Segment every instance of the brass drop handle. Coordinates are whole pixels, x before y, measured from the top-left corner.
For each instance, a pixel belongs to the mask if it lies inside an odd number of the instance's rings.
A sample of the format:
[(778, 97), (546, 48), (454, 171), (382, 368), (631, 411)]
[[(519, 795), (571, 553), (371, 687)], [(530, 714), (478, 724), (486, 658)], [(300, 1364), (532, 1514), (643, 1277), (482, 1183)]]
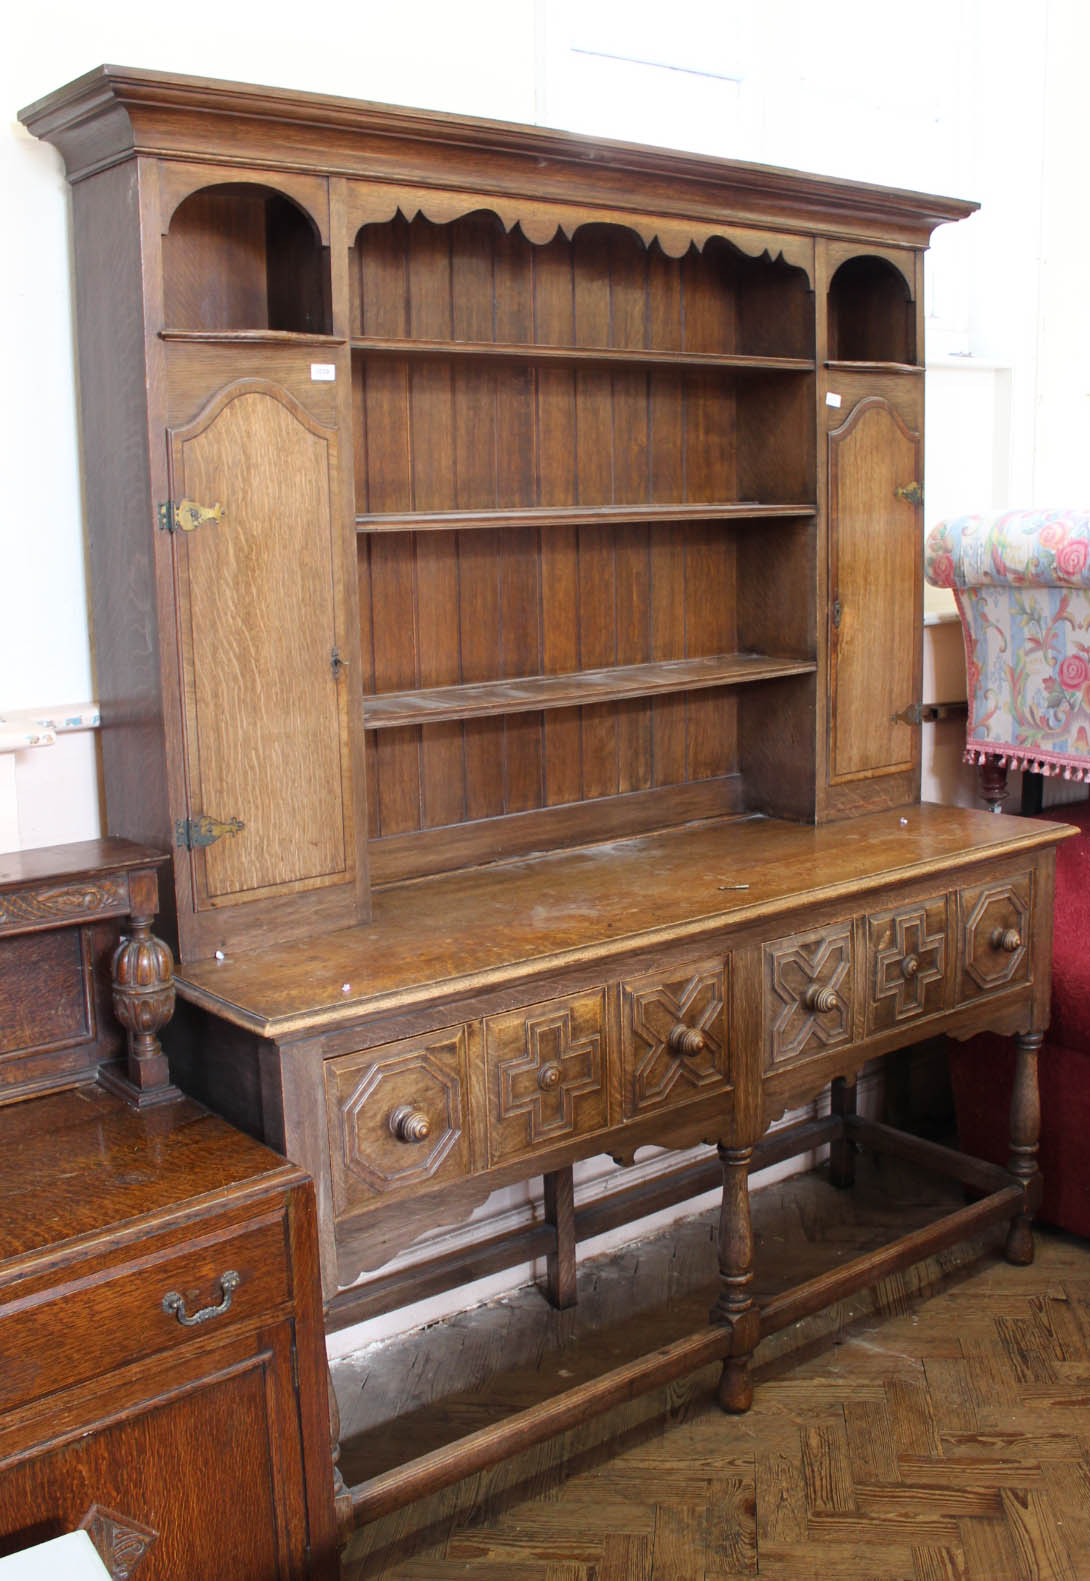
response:
[(221, 1298), (218, 1304), (202, 1308), (191, 1315), (185, 1311), (185, 1297), (178, 1291), (167, 1292), (162, 1301), (162, 1310), (169, 1315), (174, 1316), (181, 1325), (188, 1327), (200, 1325), (227, 1312), (231, 1305), (233, 1294), (241, 1283), (241, 1276), (237, 1271), (229, 1270), (220, 1275), (219, 1282)]
[(706, 1035), (701, 1029), (688, 1027), (683, 1023), (678, 1023), (670, 1031), (667, 1038), (667, 1046), (672, 1053), (681, 1058), (694, 1057), (704, 1052), (708, 1046), (708, 1040)]
[(991, 948), (1013, 954), (1022, 947), (1022, 936), (1015, 928), (1005, 929), (997, 928), (992, 933), (990, 937)]
[(902, 960), (901, 967), (902, 975), (907, 980), (911, 980), (918, 974), (919, 968), (919, 959), (915, 954), (909, 954)]
[(806, 991), (804, 998), (805, 1007), (810, 1010), (825, 1013), (839, 1009), (842, 1003), (839, 996), (833, 988), (815, 985), (811, 985)]
[(562, 1077), (561, 1067), (555, 1063), (549, 1063), (540, 1068), (537, 1078), (537, 1083), (540, 1089), (545, 1092), (555, 1090), (560, 1084)]
[(918, 481), (913, 481), (905, 485), (896, 487), (894, 491), (896, 497), (916, 506), (923, 503), (923, 491)]
[(393, 1136), (399, 1141), (409, 1143), (422, 1143), (428, 1139), (431, 1129), (431, 1124), (426, 1114), (409, 1104), (403, 1104), (394, 1109), (389, 1116), (388, 1125)]

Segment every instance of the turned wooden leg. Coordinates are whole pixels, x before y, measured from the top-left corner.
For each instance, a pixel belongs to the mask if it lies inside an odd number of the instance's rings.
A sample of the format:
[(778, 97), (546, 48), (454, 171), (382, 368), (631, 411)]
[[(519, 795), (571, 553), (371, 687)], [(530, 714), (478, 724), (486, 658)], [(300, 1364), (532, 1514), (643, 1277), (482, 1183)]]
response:
[[(842, 1189), (849, 1189), (854, 1185), (856, 1152), (854, 1143), (843, 1133), (830, 1144), (830, 1180), (833, 1185)], [(857, 1085), (855, 1075), (848, 1077), (836, 1078), (832, 1081), (830, 1098), (832, 1115), (843, 1121), (856, 1113)]]
[(555, 1248), (547, 1254), (546, 1273), (546, 1293), (551, 1305), (560, 1309), (575, 1306), (577, 1299), (576, 1276), (576, 1250), (573, 1175), (572, 1166), (568, 1167), (544, 1175), (544, 1209), (547, 1223), (553, 1227), (555, 1234)]
[(333, 1467), (334, 1499), (335, 1515), (339, 1548), (345, 1546), (354, 1528), (354, 1523), (351, 1496), (345, 1484), (339, 1465), (341, 1428), (339, 1406), (334, 1389), (331, 1371), (326, 1367), (331, 1456)]
[(718, 1390), (718, 1400), (724, 1411), (745, 1412), (752, 1403), (751, 1355), (759, 1336), (759, 1314), (752, 1300), (753, 1264), (753, 1238), (748, 1187), (748, 1178), (752, 1147), (729, 1148), (720, 1144), (718, 1150), (723, 1172), (723, 1186), (718, 1243), (720, 1292), (711, 1313), (711, 1321), (731, 1324), (733, 1342), (731, 1353), (724, 1362)]
[[(144, 896), (135, 882), (129, 888), (134, 907), (129, 924), (129, 931), (115, 950), (112, 961), (112, 995), (114, 1011), (128, 1038), (127, 1062), (123, 1069), (106, 1065), (99, 1072), (99, 1081), (139, 1108), (180, 1098), (179, 1090), (171, 1083), (167, 1058), (162, 1049), (158, 1034), (171, 1018), (175, 1004), (173, 958), (169, 947), (150, 931), (154, 920), (155, 892), (153, 882)], [(142, 897), (147, 905), (146, 913), (139, 905)]]
[[(1040, 1126), (1040, 1110), (1037, 1063), (1039, 1050), (1043, 1041), (1043, 1032), (1028, 1032), (1015, 1035), (1016, 1063), (1010, 1115), (1010, 1154), (1008, 1168), (1028, 1189), (1037, 1176), (1037, 1154)], [(1006, 1257), (1012, 1263), (1023, 1265), (1031, 1263), (1034, 1255), (1032, 1232), (1032, 1212), (1026, 1211), (1011, 1221), (1005, 1251)]]
[(987, 756), (979, 768), (979, 783), (980, 795), (987, 805), (989, 810), (997, 813), (1002, 810), (1002, 805), (1008, 796), (1007, 779), (1007, 767), (992, 756)]

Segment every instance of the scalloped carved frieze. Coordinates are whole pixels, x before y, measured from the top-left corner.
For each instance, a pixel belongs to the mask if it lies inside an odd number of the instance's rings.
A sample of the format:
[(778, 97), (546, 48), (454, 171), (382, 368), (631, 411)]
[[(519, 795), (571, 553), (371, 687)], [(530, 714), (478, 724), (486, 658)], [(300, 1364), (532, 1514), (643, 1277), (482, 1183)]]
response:
[(958, 897), (959, 939), (961, 958), (958, 985), (958, 999), (964, 1000), (1026, 982), (1030, 975), (1030, 954), (1029, 947), (1032, 906), (1032, 874), (1026, 873), (1009, 880), (961, 890)]
[[(624, 1111), (626, 1118), (684, 1101), (696, 1092), (721, 1089), (728, 1080), (725, 967), (714, 963), (696, 969), (685, 977), (667, 982), (646, 980), (622, 985), (622, 1046)], [(700, 1035), (686, 1040), (684, 1032)]]
[(608, 1119), (607, 1092), (604, 1079), (603, 1042), (604, 994), (598, 991), (486, 1019), (484, 1031), (489, 1097), (488, 1138), (490, 1162), (496, 1163), (605, 1126)]
[(867, 1009), (867, 1033), (874, 1034), (942, 1010), (946, 999), (947, 959), (946, 912), (945, 896), (868, 918), (869, 998)]
[(105, 877), (91, 881), (66, 883), (50, 887), (38, 884), (0, 895), (0, 933), (12, 929), (24, 930), (28, 924), (75, 922), (96, 917), (122, 914), (128, 911), (128, 887), (126, 879)]
[(850, 921), (813, 933), (780, 940), (764, 946), (764, 1061), (766, 1070), (808, 1057), (815, 1057), (852, 1040), (852, 941)]
[(545, 246), (560, 233), (570, 241), (581, 227), (591, 224), (612, 224), (632, 230), (647, 247), (656, 242), (667, 257), (680, 258), (694, 245), (700, 252), (711, 238), (723, 239), (748, 257), (781, 260), (803, 271), (813, 284), (813, 245), (810, 237), (631, 211), (561, 204), (525, 197), (432, 188), (356, 183), (350, 187), (347, 202), (349, 235), (355, 236), (363, 225), (388, 222), (400, 214), (408, 223), (419, 215), (435, 224), (446, 224), (482, 210), (496, 215), (507, 233), (518, 227), (527, 241), (536, 246)]
[(391, 1191), (465, 1173), (468, 1163), (463, 1105), (466, 1035), (464, 1027), (426, 1042), (409, 1040), (329, 1061), (325, 1070), (332, 1136), (340, 1138), (340, 1147), (332, 1149), (334, 1197), (338, 1210)]

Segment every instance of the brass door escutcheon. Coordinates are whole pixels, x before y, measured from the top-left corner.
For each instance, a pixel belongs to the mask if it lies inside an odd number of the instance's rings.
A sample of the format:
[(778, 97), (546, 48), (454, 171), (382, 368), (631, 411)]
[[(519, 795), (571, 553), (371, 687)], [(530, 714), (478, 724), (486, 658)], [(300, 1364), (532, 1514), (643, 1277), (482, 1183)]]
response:
[(168, 502), (160, 508), (160, 525), (170, 531), (192, 532), (202, 525), (209, 522), (221, 522), (225, 515), (225, 507), (219, 502), (211, 506), (206, 506), (190, 499), (184, 499), (176, 503)]
[(923, 503), (923, 489), (917, 481), (913, 481), (907, 484), (897, 487), (894, 492), (896, 497), (904, 500), (915, 507)]

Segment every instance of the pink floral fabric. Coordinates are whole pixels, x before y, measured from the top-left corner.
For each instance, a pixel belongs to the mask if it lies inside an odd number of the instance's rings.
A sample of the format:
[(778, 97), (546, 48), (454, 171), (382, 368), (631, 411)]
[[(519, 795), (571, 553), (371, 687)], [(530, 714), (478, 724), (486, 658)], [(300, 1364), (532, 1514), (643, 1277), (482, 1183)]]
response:
[(1090, 778), (1090, 510), (1019, 510), (990, 517), (966, 516), (938, 524), (927, 539), (926, 575), (932, 584), (952, 588), (961, 618), (966, 648), (969, 713), (966, 758), (975, 763), (994, 756), (1007, 765), (1081, 780)]

